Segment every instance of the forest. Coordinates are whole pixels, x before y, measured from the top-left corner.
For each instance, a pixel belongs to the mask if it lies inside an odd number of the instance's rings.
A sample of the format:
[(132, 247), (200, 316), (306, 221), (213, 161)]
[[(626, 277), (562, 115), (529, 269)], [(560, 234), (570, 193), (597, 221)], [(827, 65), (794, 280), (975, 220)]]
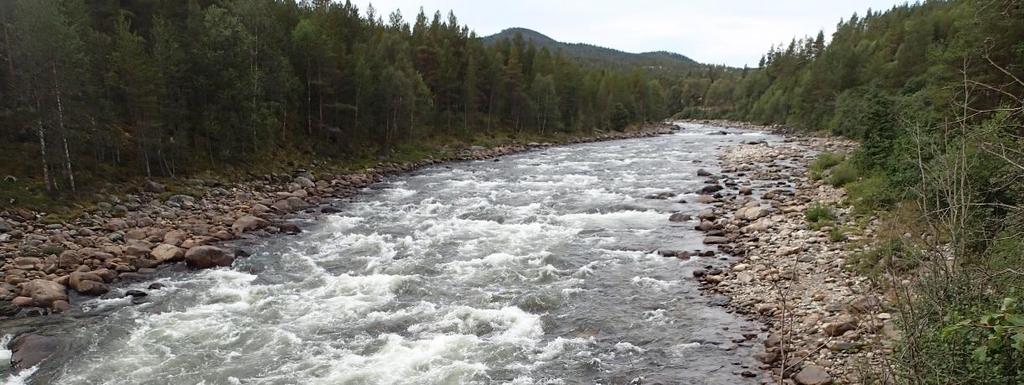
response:
[(669, 85), (670, 109), (683, 118), (722, 118), (779, 125), (795, 132), (845, 136), (861, 141), (861, 149), (845, 159), (828, 153), (828, 183), (846, 188), (856, 213), (879, 215), (886, 232), (876, 235), (875, 248), (860, 255), (853, 267), (873, 276), (900, 312), (900, 342), (892, 359), (897, 380), (912, 384), (1024, 384), (1024, 270), (1024, 159), (1024, 2), (1013, 0), (967, 0), (963, 1), (929, 1), (843, 19), (829, 40), (821, 33), (778, 46), (764, 55), (758, 69), (709, 68), (691, 73)]
[(21, 181), (15, 196), (29, 195), (28, 190), (54, 197), (68, 197), (105, 183), (143, 177), (173, 177), (232, 167), (246, 168), (298, 158), (331, 159), (344, 163), (398, 160), (452, 145), (505, 142), (518, 138), (589, 134), (667, 118), (667, 96), (660, 80), (641, 69), (583, 65), (560, 52), (537, 46), (516, 35), (487, 45), (452, 14), (417, 15), (409, 22), (397, 11), (384, 16), (372, 8), (360, 10), (350, 2), (250, 0), (153, 0), (129, 2), (106, 0), (17, 0), (0, 2), (0, 153), (5, 154), (0, 173)]

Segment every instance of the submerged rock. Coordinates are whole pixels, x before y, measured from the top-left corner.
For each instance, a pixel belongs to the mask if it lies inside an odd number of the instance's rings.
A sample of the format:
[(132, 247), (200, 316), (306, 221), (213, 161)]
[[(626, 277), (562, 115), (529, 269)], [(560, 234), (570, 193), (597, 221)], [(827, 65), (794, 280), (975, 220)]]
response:
[(11, 361), (12, 366), (17, 370), (22, 370), (30, 368), (37, 365), (45, 360), (55, 353), (59, 345), (57, 338), (35, 334), (23, 334), (14, 339), (8, 346), (12, 352)]

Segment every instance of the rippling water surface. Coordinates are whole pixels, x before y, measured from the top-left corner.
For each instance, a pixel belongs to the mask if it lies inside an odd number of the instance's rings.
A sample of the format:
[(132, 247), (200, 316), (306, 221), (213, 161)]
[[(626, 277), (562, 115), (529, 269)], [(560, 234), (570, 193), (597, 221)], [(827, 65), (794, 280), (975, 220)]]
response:
[[(237, 261), (232, 268), (189, 273), (162, 273), (166, 288), (150, 292), (149, 303), (127, 307), (124, 300), (93, 300), (85, 304), (96, 316), (80, 318), (64, 335), (72, 344), (34, 374), (60, 384), (623, 384), (643, 376), (645, 384), (740, 384), (757, 382), (737, 376), (743, 365), (753, 368), (748, 344), (733, 341), (756, 327), (708, 303), (691, 278), (692, 269), (721, 261), (709, 257), (686, 261), (658, 256), (654, 249), (690, 250), (703, 248), (691, 222), (670, 224), (667, 216), (676, 211), (695, 213), (702, 208), (690, 193), (703, 185), (697, 168), (714, 169), (718, 149), (742, 141), (778, 138), (754, 133), (710, 134), (722, 129), (689, 125), (680, 133), (660, 137), (569, 146), (481, 161), (429, 168), (388, 180), (339, 205), (344, 211), (309, 224), (301, 236), (278, 238), (252, 246), (252, 257)], [(665, 191), (680, 195), (667, 199), (644, 198)]]

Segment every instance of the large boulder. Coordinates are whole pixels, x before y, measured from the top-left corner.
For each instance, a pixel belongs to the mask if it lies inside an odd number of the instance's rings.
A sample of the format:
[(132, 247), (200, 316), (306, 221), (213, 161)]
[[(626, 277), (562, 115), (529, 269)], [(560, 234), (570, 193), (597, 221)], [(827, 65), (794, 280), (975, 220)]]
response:
[(98, 274), (90, 272), (74, 272), (70, 274), (68, 281), (68, 286), (82, 294), (98, 296), (109, 292), (109, 287), (103, 282), (103, 278)]
[(196, 246), (188, 250), (185, 255), (185, 259), (188, 265), (197, 268), (210, 268), (222, 266), (229, 266), (233, 263), (234, 258), (228, 250), (213, 246)]
[(827, 385), (832, 383), (832, 378), (824, 368), (812, 365), (807, 365), (799, 372), (794, 376), (794, 380), (801, 385)]
[(150, 254), (154, 259), (160, 263), (176, 262), (182, 260), (185, 254), (185, 250), (175, 245), (165, 243), (157, 246), (152, 250)]
[(166, 192), (166, 186), (160, 183), (150, 180), (145, 182), (144, 189), (145, 191), (151, 193), (157, 193), (157, 194)]
[(31, 298), (34, 305), (47, 307), (53, 304), (54, 301), (67, 301), (68, 298), (65, 286), (53, 281), (42, 279), (35, 279), (22, 284), (21, 296)]
[(23, 334), (14, 339), (8, 346), (12, 353), (11, 358), (11, 364), (17, 370), (22, 370), (30, 368), (37, 365), (52, 355), (57, 349), (59, 344), (57, 339), (53, 337), (34, 334)]
[(260, 229), (269, 225), (269, 221), (252, 215), (246, 215), (237, 219), (232, 226), (232, 230), (236, 236), (241, 236), (244, 232)]

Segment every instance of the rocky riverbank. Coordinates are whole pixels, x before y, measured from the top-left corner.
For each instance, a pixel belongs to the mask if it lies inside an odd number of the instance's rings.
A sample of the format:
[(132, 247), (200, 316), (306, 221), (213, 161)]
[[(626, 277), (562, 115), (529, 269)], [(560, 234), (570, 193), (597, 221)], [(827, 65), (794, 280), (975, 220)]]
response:
[[(319, 175), (302, 169), (292, 173), (267, 175), (257, 180), (231, 184), (215, 180), (190, 179), (181, 181), (191, 193), (172, 195), (164, 185), (149, 181), (136, 192), (97, 203), (94, 209), (67, 223), (44, 223), (45, 213), (13, 208), (0, 212), (0, 255), (4, 259), (0, 271), (0, 318), (24, 317), (69, 311), (79, 296), (146, 296), (144, 292), (120, 292), (118, 283), (144, 281), (162, 265), (172, 265), (176, 268), (205, 268), (231, 265), (235, 258), (246, 256), (244, 251), (230, 247), (231, 242), (280, 234), (292, 234), (301, 231), (294, 220), (334, 212), (331, 202), (353, 195), (361, 189), (390, 175), (444, 162), (487, 159), (554, 145), (549, 142), (491, 148), (471, 147), (452, 157), (399, 164), (382, 164), (375, 168), (344, 175)], [(572, 140), (566, 144), (653, 136), (671, 132), (675, 126), (660, 123), (634, 132), (605, 134)]]
[[(769, 329), (764, 351), (756, 356), (772, 375), (766, 382), (809, 385), (866, 383), (867, 368), (883, 365), (892, 325), (877, 293), (873, 293), (867, 279), (849, 271), (845, 262), (856, 247), (857, 237), (835, 237), (830, 225), (814, 228), (808, 224), (805, 214), (809, 207), (820, 205), (833, 208), (838, 224), (849, 218), (848, 209), (842, 207), (845, 191), (808, 177), (807, 166), (821, 151), (845, 153), (853, 150), (857, 144), (839, 139), (793, 138), (777, 144), (751, 143), (726, 149), (721, 156), (721, 175), (710, 175), (700, 200), (712, 206), (699, 214), (697, 229), (706, 232), (705, 243), (738, 257), (739, 261), (728, 269), (707, 268), (694, 273), (706, 289), (730, 297), (733, 310), (764, 321)], [(864, 233), (872, 232), (870, 223)]]

